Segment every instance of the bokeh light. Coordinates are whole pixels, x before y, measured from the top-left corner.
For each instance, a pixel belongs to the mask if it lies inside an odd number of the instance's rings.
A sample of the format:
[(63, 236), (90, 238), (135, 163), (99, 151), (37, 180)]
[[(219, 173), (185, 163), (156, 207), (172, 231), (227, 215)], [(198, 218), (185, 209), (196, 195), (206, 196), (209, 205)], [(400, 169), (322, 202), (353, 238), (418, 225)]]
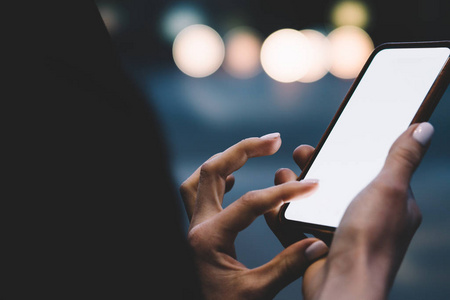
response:
[(309, 83), (314, 82), (320, 79), (327, 74), (330, 67), (330, 44), (328, 40), (325, 35), (318, 31), (310, 29), (307, 29), (299, 31), (308, 39), (311, 49), (309, 57), (310, 61), (310, 66), (306, 74), (299, 79), (300, 82)]
[(222, 40), (218, 33), (211, 28), (205, 25), (196, 24), (183, 29), (176, 37), (173, 44), (173, 57), (176, 64), (181, 71), (190, 76), (199, 78), (208, 76), (215, 72), (221, 65), (224, 59), (225, 48)]
[(311, 49), (307, 38), (297, 30), (291, 29), (281, 29), (271, 34), (263, 43), (261, 51), (261, 63), (264, 70), (271, 78), (281, 82), (292, 82), (296, 81), (307, 73), (310, 65), (310, 61), (309, 58)]
[(337, 27), (345, 26), (346, 25), (356, 26), (361, 28), (365, 28), (369, 22), (369, 10), (366, 4), (355, 0), (351, 1), (346, 0), (337, 3), (332, 10), (331, 15), (331, 20), (333, 24)]
[(224, 39), (226, 48), (225, 59), (223, 66), (226, 71), (231, 75), (237, 78), (246, 79), (253, 77), (261, 71), (260, 56), (262, 41), (259, 35), (253, 29), (246, 27), (239, 27), (228, 32)]
[(175, 38), (180, 31), (189, 26), (196, 24), (202, 24), (206, 21), (204, 15), (200, 9), (192, 5), (181, 3), (168, 9), (166, 13), (162, 16), (160, 27), (161, 25), (162, 34), (165, 40), (172, 43)]
[(337, 77), (344, 79), (351, 79), (356, 77), (360, 71), (373, 50), (374, 49), (374, 45), (369, 35), (363, 30), (354, 26), (343, 26), (332, 31), (328, 36), (330, 43), (331, 63), (330, 72)]

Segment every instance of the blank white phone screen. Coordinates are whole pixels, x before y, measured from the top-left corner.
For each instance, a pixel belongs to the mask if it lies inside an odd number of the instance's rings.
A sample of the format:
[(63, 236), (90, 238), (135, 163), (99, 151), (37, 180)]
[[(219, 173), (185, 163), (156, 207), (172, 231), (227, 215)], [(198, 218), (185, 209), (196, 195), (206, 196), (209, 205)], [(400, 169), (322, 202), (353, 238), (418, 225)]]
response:
[(374, 179), (381, 169), (391, 146), (396, 139), (409, 125), (430, 89), (449, 57), (450, 49), (444, 47), (440, 48), (395, 48), (382, 50), (375, 56), (370, 65), (339, 118), (305, 177), (319, 180), (319, 186), (316, 192), (309, 197), (292, 201), (285, 212), (285, 218), (291, 220), (332, 227), (337, 227), (348, 205), (357, 194)]

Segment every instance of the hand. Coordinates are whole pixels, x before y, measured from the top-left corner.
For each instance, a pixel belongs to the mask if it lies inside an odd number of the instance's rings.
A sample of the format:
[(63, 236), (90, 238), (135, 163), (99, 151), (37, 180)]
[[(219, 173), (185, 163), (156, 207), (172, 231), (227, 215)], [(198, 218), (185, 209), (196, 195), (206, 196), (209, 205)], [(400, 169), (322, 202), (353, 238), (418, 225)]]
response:
[[(421, 221), (421, 214), (412, 193), (409, 185), (412, 175), (425, 153), (433, 132), (432, 126), (428, 123), (414, 124), (403, 134), (396, 141), (392, 146), (383, 168), (379, 175), (354, 199), (346, 211), (340, 224), (335, 233), (328, 257), (317, 261), (308, 268), (303, 278), (303, 291), (305, 299), (382, 299), (386, 298), (411, 240)], [(308, 158), (300, 153), (312, 152), (310, 147), (301, 146), (293, 153), (301, 167)], [(284, 184), (294, 177), (285, 175), (290, 171), (283, 171), (283, 178), (279, 173), (276, 181)]]
[(232, 173), (242, 167), (249, 158), (274, 154), (282, 144), (279, 134), (272, 134), (259, 138), (249, 138), (238, 143), (224, 151), (212, 157), (199, 168), (181, 185), (180, 190), (190, 222), (188, 233), (188, 241), (193, 251), (203, 293), (206, 299), (271, 299), (284, 287), (302, 275), (307, 266), (316, 259), (324, 255), (328, 250), (324, 243), (314, 238), (305, 239), (293, 244), (264, 265), (254, 269), (249, 269), (237, 260), (234, 245), (237, 234), (248, 226), (260, 215), (278, 209), (284, 203), (295, 197), (306, 196), (313, 192), (316, 187), (316, 183), (300, 182), (289, 182), (262, 190), (248, 192), (226, 208), (222, 209), (222, 203), (225, 192), (230, 190), (235, 180)]
[[(269, 227), (277, 237), (283, 246), (286, 247), (307, 237), (300, 231), (293, 231), (289, 225), (279, 222), (280, 206), (264, 214), (267, 223)], [(307, 163), (314, 151), (314, 148), (308, 145), (301, 145), (295, 149), (293, 156), (294, 160), (301, 169), (305, 167)], [(284, 183), (297, 181), (298, 175), (290, 169), (282, 168), (276, 172), (274, 181), (275, 185), (283, 184)], [(317, 237), (329, 244), (330, 242), (330, 235), (322, 234), (318, 234)]]

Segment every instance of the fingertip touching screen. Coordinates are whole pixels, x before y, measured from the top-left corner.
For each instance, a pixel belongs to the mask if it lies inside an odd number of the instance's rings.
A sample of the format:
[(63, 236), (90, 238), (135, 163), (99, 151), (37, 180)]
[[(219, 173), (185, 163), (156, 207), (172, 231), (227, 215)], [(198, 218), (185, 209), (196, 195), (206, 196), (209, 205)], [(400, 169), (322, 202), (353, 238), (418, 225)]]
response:
[(337, 227), (347, 207), (353, 198), (374, 179), (381, 169), (391, 146), (397, 138), (410, 124), (434, 82), (449, 58), (450, 49), (446, 47), (434, 48), (390, 48), (379, 51), (375, 56), (361, 79), (304, 178), (319, 180), (319, 187), (315, 193), (306, 198), (292, 201), (286, 209), (284, 217), (289, 220), (330, 227)]

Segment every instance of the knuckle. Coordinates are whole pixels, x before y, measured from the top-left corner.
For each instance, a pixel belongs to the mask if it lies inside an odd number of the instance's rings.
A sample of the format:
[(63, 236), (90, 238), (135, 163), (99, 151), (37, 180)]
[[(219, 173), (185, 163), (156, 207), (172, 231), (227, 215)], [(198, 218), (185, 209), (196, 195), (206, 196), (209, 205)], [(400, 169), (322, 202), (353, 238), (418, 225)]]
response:
[(204, 163), (203, 163), (200, 169), (200, 178), (210, 177), (211, 176), (215, 173), (216, 173), (216, 169), (214, 164), (209, 161), (208, 161)]
[(188, 182), (186, 181), (188, 180), (184, 181), (181, 185), (180, 184), (179, 191), (182, 197), (184, 197), (188, 194), (190, 190), (190, 186)]
[(195, 197), (197, 192), (197, 187), (194, 182), (192, 182), (188, 179), (181, 184), (179, 188), (179, 192), (183, 201), (186, 203), (186, 201), (190, 201), (188, 200), (193, 198), (191, 197)]
[(188, 244), (194, 251), (199, 252), (203, 252), (205, 249), (205, 235), (204, 231), (200, 225), (197, 225), (188, 232), (187, 239)]
[(257, 197), (257, 192), (255, 191), (249, 191), (242, 196), (240, 201), (242, 205), (247, 206), (252, 206), (255, 201)]
[(293, 257), (289, 256), (285, 256), (281, 263), (282, 276), (289, 278), (291, 280), (293, 280), (299, 277), (303, 272), (302, 268), (300, 268), (298, 264), (296, 264)]
[(398, 146), (398, 148), (394, 151), (393, 155), (396, 160), (401, 163), (406, 165), (408, 168), (415, 169), (416, 166), (418, 161), (420, 161), (420, 153), (416, 150), (415, 149), (402, 146)]
[(242, 146), (245, 146), (250, 143), (255, 139), (253, 138), (252, 138), (248, 137), (250, 138), (245, 138), (241, 140), (238, 144)]
[(398, 181), (388, 180), (380, 179), (382, 180), (376, 180), (374, 183), (374, 187), (377, 191), (381, 191), (383, 194), (385, 199), (402, 199), (406, 200), (408, 193), (408, 185), (405, 185), (402, 181)]
[(248, 157), (252, 157), (253, 155), (253, 149), (252, 145), (253, 145), (254, 138), (246, 138), (237, 143), (236, 146), (236, 150), (241, 153), (241, 155)]
[(248, 273), (242, 276), (246, 279), (242, 281), (242, 278), (236, 282), (238, 294), (238, 299), (268, 299), (268, 291), (266, 291), (268, 287), (264, 284), (264, 280), (258, 280), (258, 276), (252, 276), (251, 271), (245, 273)]
[(254, 217), (261, 215), (263, 212), (259, 204), (261, 202), (259, 201), (260, 195), (258, 191), (250, 191), (245, 194), (239, 199), (239, 204), (250, 214), (256, 216)]
[(402, 199), (406, 200), (407, 190), (404, 185), (397, 182), (385, 182), (383, 188), (389, 199)]

